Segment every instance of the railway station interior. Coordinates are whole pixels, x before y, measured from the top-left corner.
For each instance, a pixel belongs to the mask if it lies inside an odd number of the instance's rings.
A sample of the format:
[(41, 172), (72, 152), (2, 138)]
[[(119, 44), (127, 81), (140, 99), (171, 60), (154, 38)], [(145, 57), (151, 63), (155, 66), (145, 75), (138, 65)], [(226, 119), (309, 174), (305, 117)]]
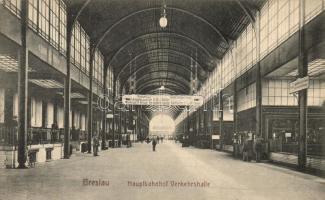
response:
[[(223, 199), (325, 199), (325, 0), (0, 0), (0, 199)], [(152, 150), (153, 142), (157, 143), (156, 152)]]

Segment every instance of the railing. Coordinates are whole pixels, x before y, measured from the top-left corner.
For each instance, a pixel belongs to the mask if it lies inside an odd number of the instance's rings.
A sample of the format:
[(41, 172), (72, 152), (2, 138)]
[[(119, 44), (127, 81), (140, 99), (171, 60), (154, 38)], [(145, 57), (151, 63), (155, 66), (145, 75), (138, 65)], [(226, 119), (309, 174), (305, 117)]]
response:
[(18, 7), (18, 2), (16, 1), (7, 0), (3, 0), (2, 2), (3, 6), (10, 10), (13, 13), (19, 18), (20, 18), (21, 11), (19, 5)]
[[(64, 129), (60, 129), (54, 130), (47, 128), (29, 128), (27, 134), (27, 145), (51, 144), (59, 143), (63, 143), (64, 141)], [(3, 146), (16, 146), (18, 143), (18, 131), (16, 127), (0, 127), (0, 145)], [(71, 130), (70, 132), (71, 137), (71, 141), (82, 141), (87, 139), (87, 135), (85, 131), (77, 130)]]
[(307, 155), (316, 156), (325, 156), (325, 153), (324, 148), (325, 148), (324, 144), (307, 144)]
[(298, 153), (298, 143), (294, 142), (290, 143), (283, 143), (282, 141), (278, 140), (270, 140), (269, 143), (270, 152), (282, 152), (296, 154)]
[[(270, 150), (270, 152), (281, 152), (285, 153), (298, 154), (299, 149), (298, 142), (287, 143), (283, 143), (279, 140), (270, 140), (269, 146)], [(307, 146), (307, 155), (314, 156), (325, 156), (325, 154), (323, 148), (325, 148), (324, 145), (323, 145), (319, 143), (308, 143)]]
[(0, 145), (3, 146), (9, 145), (10, 146), (14, 146), (16, 144), (17, 140), (17, 128), (5, 127), (0, 127)]
[(63, 139), (64, 133), (62, 129), (58, 130), (54, 130), (41, 128), (30, 128), (29, 130), (28, 128), (27, 140), (27, 144), (30, 145), (45, 144), (58, 143), (62, 143), (63, 141)]

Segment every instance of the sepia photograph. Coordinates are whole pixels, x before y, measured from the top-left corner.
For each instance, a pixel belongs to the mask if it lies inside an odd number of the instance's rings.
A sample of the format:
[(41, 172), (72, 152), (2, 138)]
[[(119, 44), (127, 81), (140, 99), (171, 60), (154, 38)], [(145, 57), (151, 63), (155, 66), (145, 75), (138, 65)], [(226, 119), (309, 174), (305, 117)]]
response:
[(325, 200), (325, 0), (0, 0), (0, 200), (229, 200)]

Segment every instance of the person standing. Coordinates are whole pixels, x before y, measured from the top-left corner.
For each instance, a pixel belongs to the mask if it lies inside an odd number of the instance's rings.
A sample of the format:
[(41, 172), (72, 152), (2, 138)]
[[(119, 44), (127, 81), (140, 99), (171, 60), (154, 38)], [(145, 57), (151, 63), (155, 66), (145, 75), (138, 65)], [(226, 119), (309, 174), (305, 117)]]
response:
[(257, 138), (256, 140), (255, 147), (256, 161), (256, 162), (260, 162), (261, 158), (262, 148), (262, 142), (260, 138)]
[(127, 148), (131, 147), (131, 141), (130, 134), (127, 134), (126, 138), (127, 144)]
[(152, 142), (153, 151), (155, 151), (157, 143), (156, 139), (153, 139)]
[(52, 125), (51, 128), (51, 143), (56, 142), (57, 139), (57, 135), (58, 127), (56, 120)]
[(94, 135), (93, 140), (93, 154), (94, 156), (98, 156), (98, 147), (99, 143), (98, 139), (96, 135)]

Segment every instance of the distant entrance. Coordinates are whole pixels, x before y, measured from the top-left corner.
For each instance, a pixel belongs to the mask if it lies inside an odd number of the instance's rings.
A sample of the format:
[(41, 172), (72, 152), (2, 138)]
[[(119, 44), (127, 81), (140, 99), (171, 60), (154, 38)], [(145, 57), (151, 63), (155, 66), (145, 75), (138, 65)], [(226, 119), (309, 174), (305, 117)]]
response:
[(152, 118), (149, 125), (149, 131), (150, 136), (156, 136), (168, 138), (167, 137), (174, 134), (175, 128), (175, 123), (173, 119), (169, 115), (165, 114), (158, 114)]

